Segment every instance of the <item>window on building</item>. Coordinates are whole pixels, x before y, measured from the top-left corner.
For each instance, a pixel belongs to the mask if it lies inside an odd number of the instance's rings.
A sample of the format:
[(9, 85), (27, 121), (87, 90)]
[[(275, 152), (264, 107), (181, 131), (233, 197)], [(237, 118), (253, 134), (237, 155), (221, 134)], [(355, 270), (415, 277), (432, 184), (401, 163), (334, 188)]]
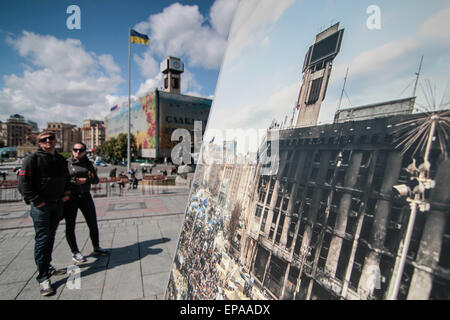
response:
[(450, 219), (448, 214), (447, 216), (447, 220), (445, 229), (442, 241), (442, 243), (439, 261), (439, 265), (444, 268), (449, 269), (450, 269), (450, 258), (449, 260), (450, 254)]
[(324, 270), (326, 263), (327, 258), (330, 244), (332, 236), (331, 235), (329, 232), (325, 232), (323, 240), (319, 258), (317, 267), (322, 270)]
[(345, 275), (349, 260), (352, 246), (352, 242), (348, 240), (344, 239), (342, 241), (342, 245), (339, 256), (338, 263), (336, 271), (336, 278), (337, 278), (342, 281), (344, 280)]
[(172, 78), (172, 87), (175, 89), (179, 89), (180, 87), (180, 79), (178, 78)]
[(295, 255), (298, 256), (300, 255), (300, 252), (302, 240), (304, 235), (305, 227), (305, 222), (303, 221), (299, 221), (300, 224), (299, 227), (295, 241), (294, 252)]
[(290, 249), (292, 245), (292, 243), (294, 236), (295, 230), (298, 220), (298, 215), (294, 214), (293, 214), (291, 218), (291, 219), (288, 231), (286, 246), (286, 249)]
[(255, 217), (259, 218), (260, 216), (261, 218), (262, 209), (263, 208), (259, 205), (256, 206)]
[(355, 254), (354, 263), (352, 269), (350, 280), (350, 287), (354, 289), (355, 290), (357, 290), (358, 286), (361, 276), (364, 263), (367, 252), (367, 248), (365, 245), (359, 244), (356, 250)]
[(268, 213), (268, 209), (266, 208), (264, 211), (264, 212), (261, 224), (260, 231), (263, 232), (264, 232), (266, 221)]
[(323, 77), (321, 77), (316, 79), (311, 82), (311, 87), (309, 92), (308, 99), (306, 104), (308, 105), (316, 103), (318, 100), (320, 95), (320, 91), (322, 86)]
[(281, 214), (278, 225), (277, 230), (276, 236), (275, 239), (275, 243), (278, 244), (279, 244), (281, 237), (283, 229), (285, 217), (285, 214)]
[(264, 285), (266, 287), (277, 297), (281, 294), (281, 291), (283, 286), (286, 269), (287, 264), (283, 261), (275, 256), (272, 256), (269, 268), (268, 269), (265, 280)]

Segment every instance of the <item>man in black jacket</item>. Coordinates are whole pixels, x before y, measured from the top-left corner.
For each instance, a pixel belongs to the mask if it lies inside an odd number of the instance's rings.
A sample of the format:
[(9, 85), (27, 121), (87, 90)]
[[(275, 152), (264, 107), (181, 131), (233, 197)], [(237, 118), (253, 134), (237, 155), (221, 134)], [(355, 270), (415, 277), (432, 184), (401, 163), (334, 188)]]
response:
[(50, 281), (50, 277), (54, 269), (50, 264), (52, 257), (52, 252), (57, 228), (63, 214), (63, 203), (69, 199), (70, 191), (70, 178), (66, 160), (55, 151), (56, 139), (55, 133), (51, 131), (45, 130), (38, 135), (39, 150), (25, 158), (23, 165), (18, 174), (19, 182), (19, 188), (24, 197), (24, 201), (30, 205), (30, 214), (33, 221), (35, 232), (35, 241), (34, 256), (38, 271), (37, 281), (40, 283), (40, 291), (42, 295), (47, 296), (55, 293)]

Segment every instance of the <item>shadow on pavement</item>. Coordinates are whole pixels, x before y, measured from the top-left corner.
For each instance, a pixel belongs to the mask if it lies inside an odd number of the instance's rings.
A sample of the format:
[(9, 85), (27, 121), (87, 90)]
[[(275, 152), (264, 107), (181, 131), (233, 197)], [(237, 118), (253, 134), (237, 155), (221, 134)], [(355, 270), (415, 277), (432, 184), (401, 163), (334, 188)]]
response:
[[(81, 278), (105, 270), (109, 270), (119, 266), (129, 264), (140, 260), (149, 255), (156, 255), (164, 251), (160, 248), (151, 248), (153, 246), (165, 243), (170, 241), (170, 238), (163, 237), (163, 238), (148, 240), (121, 247), (108, 249), (111, 253), (108, 255), (95, 255), (93, 253), (85, 257), (98, 257), (95, 261), (76, 265), (82, 269), (87, 268), (80, 273)], [(57, 289), (66, 283), (68, 278), (66, 277), (58, 280), (53, 283), (54, 289)]]

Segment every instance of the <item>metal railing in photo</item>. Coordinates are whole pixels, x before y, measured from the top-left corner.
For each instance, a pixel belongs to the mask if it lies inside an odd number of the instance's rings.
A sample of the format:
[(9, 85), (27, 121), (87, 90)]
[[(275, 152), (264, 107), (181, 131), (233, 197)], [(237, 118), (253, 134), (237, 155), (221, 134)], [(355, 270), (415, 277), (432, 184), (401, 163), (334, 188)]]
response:
[(23, 201), (23, 197), (22, 196), (18, 190), (17, 185), (18, 187), (18, 180), (3, 180), (5, 181), (0, 181), (0, 203), (18, 202)]
[(99, 197), (106, 197), (110, 196), (111, 192), (110, 187), (110, 182), (108, 178), (99, 178), (99, 183), (94, 185), (91, 185), (91, 193), (94, 198)]
[(144, 175), (141, 182), (142, 184), (142, 194), (157, 194), (166, 193), (168, 189), (169, 180), (168, 180), (167, 176), (161, 175)]

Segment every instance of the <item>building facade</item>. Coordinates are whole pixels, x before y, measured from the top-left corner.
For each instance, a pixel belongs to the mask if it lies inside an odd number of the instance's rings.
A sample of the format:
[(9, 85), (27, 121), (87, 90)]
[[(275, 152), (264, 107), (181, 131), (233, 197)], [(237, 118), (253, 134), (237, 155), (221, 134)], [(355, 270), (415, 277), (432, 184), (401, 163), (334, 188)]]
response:
[(409, 203), (394, 194), (393, 186), (409, 181), (407, 169), (411, 162), (412, 156), (410, 152), (403, 154), (396, 148), (396, 124), (419, 117), (415, 115), (400, 115), (389, 117), (286, 130), (280, 131), (280, 164), (278, 172), (272, 176), (257, 175), (255, 182), (254, 204), (247, 229), (241, 260), (248, 271), (265, 290), (275, 299), (389, 299), (395, 282), (401, 276), (397, 299), (450, 299), (450, 223), (449, 219), (450, 191), (447, 181), (450, 177), (450, 160), (445, 159), (438, 148), (432, 149), (430, 159), (430, 177), (434, 179), (436, 184), (429, 195), (432, 210), (418, 213), (414, 227), (403, 274), (398, 275), (399, 261), (409, 216)]
[(98, 120), (84, 120), (81, 130), (81, 141), (86, 145), (87, 149), (93, 151), (102, 144), (105, 140), (105, 130), (104, 121)]
[[(158, 159), (171, 158), (174, 147), (178, 145), (184, 136), (190, 136), (191, 141), (194, 142), (194, 136), (205, 131), (212, 100), (198, 97), (180, 94), (181, 80), (180, 76), (184, 69), (184, 65), (178, 58), (168, 57), (161, 65), (161, 71), (164, 75), (165, 89), (161, 91), (157, 89), (140, 98), (130, 106), (130, 132), (134, 137), (136, 141), (138, 157)], [(111, 113), (105, 118), (106, 134), (106, 140), (116, 137), (122, 133), (128, 134), (128, 105), (113, 108)], [(188, 159), (183, 159), (184, 164), (189, 164), (193, 162), (189, 155)], [(183, 158), (178, 153), (176, 157)], [(175, 131), (175, 137), (171, 137)]]
[(57, 143), (56, 147), (59, 152), (71, 152), (72, 146), (81, 140), (81, 134), (80, 129), (75, 125), (66, 123), (58, 122), (47, 122), (47, 129), (54, 131), (56, 134), (57, 139)]
[(30, 139), (32, 134), (32, 125), (25, 121), (24, 117), (18, 114), (15, 114), (10, 116), (6, 123), (6, 145), (10, 147), (14, 147), (22, 145)]

